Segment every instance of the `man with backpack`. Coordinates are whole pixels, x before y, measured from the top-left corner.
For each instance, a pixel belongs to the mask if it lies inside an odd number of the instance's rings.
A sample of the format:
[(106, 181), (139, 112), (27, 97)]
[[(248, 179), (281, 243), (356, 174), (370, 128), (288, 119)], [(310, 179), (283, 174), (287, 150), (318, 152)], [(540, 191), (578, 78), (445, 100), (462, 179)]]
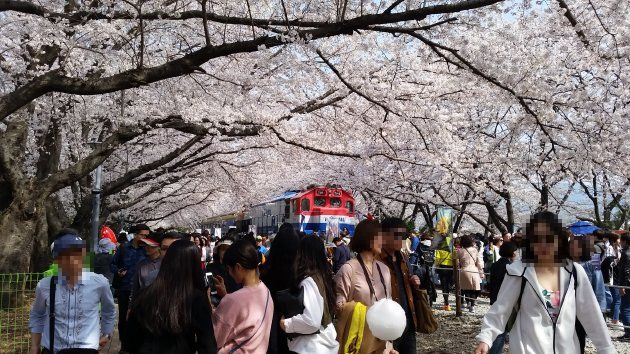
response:
[(126, 329), (127, 319), (126, 315), (128, 311), (132, 287), (132, 281), (136, 274), (138, 263), (147, 257), (144, 247), (144, 243), (140, 241), (145, 238), (150, 234), (149, 226), (142, 224), (134, 226), (134, 238), (129, 242), (119, 246), (110, 266), (111, 270), (114, 274), (113, 288), (115, 289), (118, 301), (119, 311), (118, 331), (121, 343), (121, 353), (127, 353), (127, 333)]
[(73, 229), (64, 229), (56, 237), (52, 251), (55, 262), (60, 268), (57, 276), (47, 277), (39, 281), (35, 292), (36, 296), (30, 313), (29, 326), (31, 333), (31, 354), (45, 353), (50, 354), (63, 350), (69, 353), (95, 354), (109, 341), (114, 330), (116, 311), (108, 280), (103, 275), (83, 270), (83, 263), (86, 253), (86, 243)]

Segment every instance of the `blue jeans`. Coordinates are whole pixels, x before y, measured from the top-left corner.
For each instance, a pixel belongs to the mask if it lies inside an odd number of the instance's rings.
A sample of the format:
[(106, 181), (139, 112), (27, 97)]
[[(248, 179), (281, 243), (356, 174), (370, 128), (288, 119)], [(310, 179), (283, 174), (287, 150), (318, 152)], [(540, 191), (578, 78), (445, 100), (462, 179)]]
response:
[[(625, 327), (626, 326), (630, 326), (630, 291), (625, 295), (621, 296), (621, 300), (620, 313), (621, 320)], [(624, 332), (625, 336), (630, 336), (630, 329), (628, 328), (624, 328)]]
[(502, 354), (504, 350), (505, 341), (505, 337), (508, 333), (504, 333), (497, 336), (497, 337), (493, 343), (493, 344), (488, 353), (489, 354)]
[(607, 307), (606, 304), (606, 291), (604, 283), (603, 275), (600, 269), (596, 269), (590, 262), (583, 262), (582, 264), (592, 286), (595, 295), (600, 307), (602, 313), (606, 312)]
[(619, 320), (620, 314), (621, 296), (618, 288), (610, 288), (610, 290), (612, 298), (611, 306), (612, 310), (612, 319), (615, 321)]

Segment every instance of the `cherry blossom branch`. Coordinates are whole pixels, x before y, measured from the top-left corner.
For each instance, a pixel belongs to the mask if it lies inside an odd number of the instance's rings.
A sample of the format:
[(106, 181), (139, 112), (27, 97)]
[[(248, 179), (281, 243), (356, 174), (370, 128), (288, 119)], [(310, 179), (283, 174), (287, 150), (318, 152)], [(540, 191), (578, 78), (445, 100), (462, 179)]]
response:
[[(457, 205), (449, 201), (438, 189), (434, 187), (433, 190), (436, 195), (439, 196), (443, 203), (450, 207), (451, 208), (459, 212), (461, 212), (461, 208)], [(490, 232), (494, 231), (492, 229), (486, 222), (476, 215), (468, 211), (466, 211), (462, 212), (468, 215), (476, 222), (485, 229)]]
[(396, 7), (404, 1), (405, 0), (396, 0), (382, 13), (384, 14), (388, 14), (392, 12)]
[[(287, 26), (306, 28), (317, 28), (328, 27), (367, 18), (374, 20), (380, 17), (383, 24), (400, 22), (423, 18), (430, 15), (459, 12), (478, 8), (495, 4), (504, 0), (466, 0), (455, 3), (443, 4), (424, 7), (397, 13), (369, 14), (346, 20), (340, 20), (339, 22), (291, 20), (287, 23), (286, 19), (267, 19), (220, 15), (212, 12), (207, 13), (208, 20), (216, 23), (236, 25), (275, 26)], [(199, 10), (184, 11), (176, 13), (161, 11), (146, 12), (140, 15), (126, 11), (115, 11), (108, 13), (93, 11), (76, 11), (69, 13), (63, 13), (51, 11), (44, 7), (28, 1), (14, 0), (0, 0), (0, 12), (11, 11), (48, 18), (55, 21), (64, 20), (69, 20), (74, 23), (83, 23), (95, 20), (135, 20), (140, 16), (145, 20), (179, 20), (204, 19), (203, 11)]]
[(568, 20), (572, 27), (576, 28), (576, 33), (584, 45), (585, 47), (589, 47), (590, 44), (585, 34), (581, 29), (577, 29), (578, 23), (576, 19), (573, 14), (564, 0), (557, 0), (558, 3), (561, 8), (565, 10), (564, 15)]
[[(45, 179), (41, 184), (42, 193), (46, 193), (50, 194), (80, 179), (106, 160), (119, 146), (153, 129), (174, 129), (186, 133), (197, 135), (210, 135), (217, 134), (208, 127), (202, 125), (186, 122), (179, 116), (172, 115), (165, 118), (161, 118), (150, 122), (142, 126), (123, 126), (111, 134), (107, 139), (97, 146), (91, 154), (67, 168), (52, 175)], [(259, 132), (259, 127), (254, 125), (237, 127), (216, 126), (212, 128), (222, 135), (238, 136), (239, 137), (257, 135)]]
[(307, 102), (294, 108), (290, 112), (291, 114), (286, 115), (277, 120), (278, 122), (283, 121), (287, 121), (293, 118), (293, 114), (299, 114), (310, 113), (316, 111), (320, 109), (334, 104), (341, 101), (349, 96), (349, 92), (343, 93), (324, 101), (327, 98), (339, 90), (337, 89), (331, 89), (326, 92), (318, 97)]
[[(446, 61), (462, 69), (471, 71), (474, 74), (495, 86), (507, 92), (514, 97), (527, 114), (533, 117), (537, 125), (548, 139), (551, 144), (551, 151), (555, 152), (555, 146), (559, 146), (570, 150), (571, 148), (554, 139), (548, 129), (560, 129), (562, 128), (543, 123), (538, 115), (530, 106), (526, 101), (526, 97), (519, 94), (513, 89), (502, 83), (497, 79), (477, 68), (473, 63), (462, 56), (458, 50), (449, 47), (435, 42), (415, 32), (400, 28), (392, 28), (381, 26), (375, 26), (370, 28), (372, 30), (389, 33), (403, 33), (413, 37), (419, 40), (430, 47), (434, 53), (435, 53)], [(457, 62), (451, 58), (441, 51), (447, 52), (457, 59)]]
[(171, 151), (171, 152), (156, 160), (137, 167), (129, 171), (115, 180), (112, 181), (103, 186), (101, 194), (105, 196), (118, 193), (130, 185), (134, 184), (133, 180), (144, 174), (168, 163), (179, 157), (192, 147), (203, 139), (203, 136), (199, 135), (195, 135), (184, 144)]
[(267, 126), (268, 129), (282, 142), (286, 144), (294, 146), (302, 149), (326, 155), (330, 155), (340, 157), (346, 157), (359, 159), (363, 157), (358, 154), (353, 154), (334, 151), (329, 151), (314, 147), (309, 146), (301, 143), (290, 140), (286, 138), (272, 126)]
[[(147, 218), (136, 220), (136, 222), (142, 222), (144, 223), (149, 222), (160, 221), (186, 209), (200, 204), (204, 202), (210, 198), (217, 190), (213, 189), (207, 193), (199, 200), (188, 203), (181, 206), (167, 213), (157, 217)], [(191, 192), (192, 196), (196, 194)]]
[[(204, 72), (201, 65), (213, 59), (240, 53), (256, 52), (264, 48), (269, 48), (287, 44), (287, 39), (282, 36), (272, 36), (264, 35), (251, 40), (231, 42), (216, 46), (207, 46), (199, 49), (180, 58), (169, 61), (161, 65), (125, 71), (111, 76), (94, 79), (87, 79), (68, 77), (59, 70), (54, 70), (37, 77), (12, 92), (0, 97), (0, 122), (14, 112), (33, 100), (50, 92), (60, 92), (81, 95), (97, 95), (147, 85), (151, 83), (192, 73), (196, 71)], [(298, 39), (306, 41), (315, 40), (345, 34), (350, 34), (359, 29), (364, 29), (375, 25), (423, 19), (430, 15), (457, 12), (490, 5), (501, 0), (467, 0), (456, 3), (431, 6), (403, 12), (388, 14), (373, 14), (361, 16), (339, 23), (326, 23), (319, 28), (294, 32)], [(0, 11), (9, 9), (17, 3), (23, 3), (22, 1), (0, 0)], [(31, 4), (30, 10), (36, 10), (38, 7)], [(270, 23), (269, 19), (264, 21), (266, 26)], [(252, 21), (243, 24), (250, 25)], [(286, 24), (281, 20), (280, 25)]]
[(399, 116), (401, 115), (391, 110), (389, 107), (382, 103), (377, 101), (363, 93), (356, 88), (352, 85), (343, 77), (339, 71), (322, 53), (318, 48), (316, 52), (318, 55), (329, 68), (348, 89), (373, 104), (383, 109), (387, 114), (391, 113), (395, 115)]
[(202, 22), (204, 30), (204, 35), (206, 43), (206, 46), (210, 46), (211, 44), (209, 29), (208, 23), (207, 2), (209, 0), (202, 0), (201, 4), (202, 8), (202, 17), (203, 21)]

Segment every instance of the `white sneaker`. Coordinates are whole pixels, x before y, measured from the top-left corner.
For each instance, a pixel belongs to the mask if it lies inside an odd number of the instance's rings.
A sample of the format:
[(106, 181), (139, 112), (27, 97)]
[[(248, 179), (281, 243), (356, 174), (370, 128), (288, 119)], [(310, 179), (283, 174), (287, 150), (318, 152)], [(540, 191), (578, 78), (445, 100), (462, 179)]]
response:
[(622, 322), (618, 322), (616, 323), (610, 322), (610, 326), (616, 329), (624, 329), (624, 326)]

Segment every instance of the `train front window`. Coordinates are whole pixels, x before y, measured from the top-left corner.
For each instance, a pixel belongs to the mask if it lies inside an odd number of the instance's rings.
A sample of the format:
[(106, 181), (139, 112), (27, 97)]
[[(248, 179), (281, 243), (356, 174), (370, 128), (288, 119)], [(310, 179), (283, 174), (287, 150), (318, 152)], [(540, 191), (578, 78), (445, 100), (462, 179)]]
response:
[(352, 202), (351, 201), (347, 201), (346, 204), (346, 209), (347, 209), (349, 213), (353, 213), (354, 211), (354, 207)]
[(307, 199), (302, 199), (301, 204), (301, 210), (304, 211), (309, 211), (310, 209), (310, 201)]
[(316, 197), (314, 200), (314, 205), (320, 207), (324, 207), (326, 204), (326, 199), (322, 197)]
[(331, 198), (330, 202), (331, 206), (337, 208), (337, 207), (341, 207), (342, 203), (340, 198)]

